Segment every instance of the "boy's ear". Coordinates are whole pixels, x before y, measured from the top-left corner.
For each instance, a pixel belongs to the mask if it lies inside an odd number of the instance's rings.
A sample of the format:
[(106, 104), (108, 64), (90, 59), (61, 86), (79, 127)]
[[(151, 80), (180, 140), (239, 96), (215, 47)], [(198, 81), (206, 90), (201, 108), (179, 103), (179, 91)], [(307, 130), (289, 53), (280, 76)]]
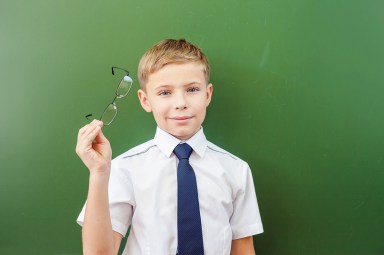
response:
[(207, 85), (207, 95), (206, 95), (207, 97), (206, 100), (207, 98), (206, 103), (206, 107), (208, 107), (211, 101), (212, 97), (213, 90), (213, 86), (211, 83)]
[(146, 92), (141, 89), (139, 89), (138, 92), (138, 97), (142, 107), (146, 112), (150, 112), (152, 111), (151, 106), (149, 102), (147, 97)]

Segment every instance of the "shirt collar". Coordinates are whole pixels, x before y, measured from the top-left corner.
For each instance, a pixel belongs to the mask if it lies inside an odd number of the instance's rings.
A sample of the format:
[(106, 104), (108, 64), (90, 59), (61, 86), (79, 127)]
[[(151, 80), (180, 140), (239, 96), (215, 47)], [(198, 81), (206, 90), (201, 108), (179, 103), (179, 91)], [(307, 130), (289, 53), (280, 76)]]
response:
[(197, 156), (203, 157), (207, 147), (207, 141), (203, 131), (203, 130), (202, 126), (199, 131), (193, 136), (189, 139), (185, 141), (183, 141), (175, 137), (161, 129), (162, 128), (157, 127), (156, 133), (154, 138), (154, 142), (164, 154), (168, 157), (170, 157), (173, 152), (174, 148), (180, 143), (185, 143), (189, 144), (192, 148), (194, 152), (195, 152), (199, 155)]

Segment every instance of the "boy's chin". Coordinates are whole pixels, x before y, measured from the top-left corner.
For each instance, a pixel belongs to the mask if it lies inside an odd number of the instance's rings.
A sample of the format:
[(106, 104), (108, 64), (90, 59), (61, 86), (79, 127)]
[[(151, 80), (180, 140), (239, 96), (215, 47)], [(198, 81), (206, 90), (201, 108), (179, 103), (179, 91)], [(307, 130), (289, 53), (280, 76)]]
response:
[(199, 129), (194, 132), (177, 132), (169, 133), (173, 136), (179, 139), (180, 140), (187, 140), (189, 139), (197, 133), (200, 129)]

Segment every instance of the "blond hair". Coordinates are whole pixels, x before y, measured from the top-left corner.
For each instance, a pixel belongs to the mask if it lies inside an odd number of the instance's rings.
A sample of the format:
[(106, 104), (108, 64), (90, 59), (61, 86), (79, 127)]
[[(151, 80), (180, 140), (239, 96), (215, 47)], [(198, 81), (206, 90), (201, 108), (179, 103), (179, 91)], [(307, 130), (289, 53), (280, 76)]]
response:
[(168, 39), (160, 41), (156, 44), (145, 53), (142, 57), (139, 63), (138, 70), (138, 77), (141, 87), (145, 89), (145, 84), (147, 83), (149, 75), (159, 70), (166, 65), (171, 64), (178, 64), (190, 62), (194, 62), (198, 63), (202, 65), (203, 70), (207, 83), (209, 82), (210, 68), (208, 60), (200, 48), (189, 42), (184, 39)]

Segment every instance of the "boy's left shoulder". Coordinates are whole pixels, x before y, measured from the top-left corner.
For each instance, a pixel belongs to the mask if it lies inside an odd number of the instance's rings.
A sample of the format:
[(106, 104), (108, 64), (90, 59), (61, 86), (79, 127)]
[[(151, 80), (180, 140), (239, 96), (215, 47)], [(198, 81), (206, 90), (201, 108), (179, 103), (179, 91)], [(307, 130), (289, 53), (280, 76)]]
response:
[(224, 149), (216, 145), (211, 142), (207, 141), (207, 149), (211, 151), (217, 155), (218, 157), (222, 157), (227, 159), (230, 160), (236, 161), (239, 163), (241, 162), (244, 163), (246, 162), (244, 161), (240, 158)]

